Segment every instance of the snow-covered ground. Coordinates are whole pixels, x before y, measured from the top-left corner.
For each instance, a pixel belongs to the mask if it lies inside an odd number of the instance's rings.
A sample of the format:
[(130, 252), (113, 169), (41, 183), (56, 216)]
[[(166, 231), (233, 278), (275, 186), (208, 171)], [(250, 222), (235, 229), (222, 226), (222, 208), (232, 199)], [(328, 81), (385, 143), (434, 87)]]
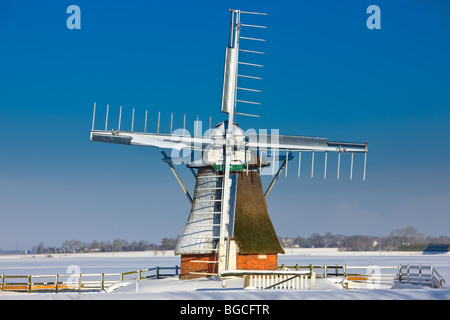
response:
[[(0, 292), (0, 299), (51, 299), (122, 300), (134, 299), (173, 300), (203, 300), (207, 299), (222, 300), (302, 300), (307, 299), (334, 300), (338, 299), (363, 300), (374, 299), (411, 300), (415, 299), (426, 300), (450, 300), (450, 253), (429, 254), (402, 252), (341, 252), (334, 249), (286, 249), (286, 255), (279, 255), (279, 264), (292, 265), (324, 265), (346, 264), (348, 266), (396, 266), (400, 264), (412, 264), (433, 265), (447, 282), (443, 289), (406, 285), (392, 289), (368, 289), (346, 290), (326, 279), (317, 279), (316, 290), (269, 290), (243, 289), (243, 278), (231, 278), (227, 280), (226, 287), (222, 287), (221, 281), (212, 279), (180, 280), (176, 278), (170, 278), (155, 280), (147, 279), (138, 281), (130, 280), (121, 287), (108, 293), (34, 293), (30, 294), (22, 293)], [(26, 275), (61, 274), (68, 273), (69, 266), (77, 266), (82, 274), (124, 272), (154, 267), (173, 267), (180, 264), (180, 257), (170, 252), (125, 252), (118, 253), (57, 254), (53, 255), (10, 255), (0, 256), (0, 273), (8, 275)]]

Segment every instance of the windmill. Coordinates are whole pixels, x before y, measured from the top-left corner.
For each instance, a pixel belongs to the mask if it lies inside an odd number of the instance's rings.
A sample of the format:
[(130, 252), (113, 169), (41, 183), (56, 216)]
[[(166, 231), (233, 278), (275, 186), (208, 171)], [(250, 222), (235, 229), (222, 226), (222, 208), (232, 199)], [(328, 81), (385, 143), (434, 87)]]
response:
[[(185, 125), (179, 130), (172, 131), (172, 117), (169, 134), (159, 133), (159, 113), (156, 133), (147, 133), (147, 111), (145, 117), (145, 132), (134, 132), (134, 108), (130, 132), (121, 130), (122, 106), (119, 112), (119, 125), (117, 130), (108, 131), (109, 104), (106, 110), (105, 130), (94, 130), (96, 106), (95, 102), (90, 140), (94, 141), (130, 145), (147, 146), (170, 150), (170, 155), (162, 151), (163, 159), (175, 176), (191, 205), (191, 210), (182, 235), (176, 247), (176, 254), (181, 255), (181, 278), (188, 278), (220, 274), (225, 270), (242, 269), (269, 269), (273, 270), (277, 268), (277, 254), (284, 253), (269, 217), (265, 199), (283, 170), (287, 173), (289, 161), (298, 156), (298, 178), (300, 174), (302, 152), (312, 153), (311, 178), (314, 172), (314, 154), (322, 151), (325, 155), (324, 179), (327, 175), (327, 160), (328, 152), (338, 153), (337, 180), (340, 176), (341, 153), (351, 153), (350, 180), (353, 176), (353, 164), (354, 154), (364, 154), (364, 168), (363, 177), (365, 181), (368, 143), (331, 142), (326, 138), (286, 135), (281, 135), (273, 129), (269, 135), (264, 129), (258, 132), (250, 130), (245, 131), (238, 126), (235, 120), (237, 115), (255, 117), (259, 115), (237, 112), (237, 105), (259, 103), (240, 99), (239, 93), (243, 91), (259, 93), (259, 89), (240, 87), (240, 79), (261, 80), (258, 76), (241, 74), (239, 66), (259, 68), (263, 65), (238, 60), (241, 52), (250, 55), (263, 55), (263, 52), (240, 47), (241, 40), (261, 42), (265, 40), (241, 35), (241, 30), (265, 29), (265, 26), (246, 24), (241, 21), (241, 16), (252, 15), (263, 16), (267, 14), (230, 9), (230, 32), (225, 54), (221, 111), (229, 117), (203, 134), (198, 135), (200, 122), (196, 121), (195, 135), (186, 134)], [(188, 191), (173, 164), (184, 164), (195, 175), (196, 183), (193, 197)], [(270, 174), (274, 177), (264, 193), (261, 183), (261, 174)]]

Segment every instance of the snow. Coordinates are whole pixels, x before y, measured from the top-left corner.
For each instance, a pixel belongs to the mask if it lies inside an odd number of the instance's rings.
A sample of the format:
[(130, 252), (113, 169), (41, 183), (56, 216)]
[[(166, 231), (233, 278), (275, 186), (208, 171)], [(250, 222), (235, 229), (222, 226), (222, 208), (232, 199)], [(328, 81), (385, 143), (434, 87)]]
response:
[[(203, 279), (181, 280), (175, 277), (155, 280), (149, 279), (124, 281), (108, 292), (92, 293), (34, 293), (30, 294), (24, 293), (0, 292), (0, 300), (67, 300), (71, 299), (90, 300), (234, 300), (382, 300), (450, 300), (450, 253), (427, 254), (408, 252), (343, 252), (333, 249), (286, 249), (286, 255), (279, 255), (279, 264), (292, 265), (324, 265), (346, 264), (350, 266), (396, 266), (400, 264), (412, 264), (433, 265), (448, 283), (441, 289), (410, 285), (397, 286), (390, 289), (342, 289), (341, 285), (330, 279), (316, 279), (316, 289), (300, 290), (270, 290), (244, 289), (243, 278), (231, 277), (226, 280), (226, 287), (219, 279)], [(158, 266), (173, 267), (180, 264), (180, 257), (171, 252), (148, 252), (99, 253), (40, 255), (10, 255), (0, 256), (0, 272), (9, 275), (22, 275), (63, 274), (67, 272), (69, 266), (78, 266), (81, 273), (102, 273), (125, 272)]]

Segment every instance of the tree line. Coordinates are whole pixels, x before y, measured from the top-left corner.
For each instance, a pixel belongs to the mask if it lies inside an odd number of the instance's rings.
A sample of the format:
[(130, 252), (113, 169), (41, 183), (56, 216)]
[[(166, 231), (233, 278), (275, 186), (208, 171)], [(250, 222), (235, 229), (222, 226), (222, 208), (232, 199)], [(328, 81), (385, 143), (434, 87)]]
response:
[[(346, 236), (339, 234), (333, 234), (329, 232), (322, 235), (315, 233), (305, 238), (300, 236), (296, 237), (285, 237), (279, 239), (284, 248), (338, 248), (342, 250), (355, 251), (372, 251), (381, 250), (385, 251), (404, 250), (421, 250), (450, 251), (450, 237), (446, 236), (426, 236), (413, 227), (407, 227), (394, 230), (388, 234), (390, 235), (380, 237), (376, 236), (358, 235)], [(174, 250), (180, 236), (173, 238), (163, 238), (160, 244), (156, 244), (150, 243), (144, 240), (138, 241), (129, 241), (121, 239), (116, 239), (112, 241), (100, 241), (84, 242), (77, 240), (68, 240), (64, 241), (61, 247), (45, 247), (42, 242), (37, 246), (32, 249), (32, 253), (41, 253), (45, 254), (60, 253), (99, 252), (149, 251), (157, 251)]]
[(84, 242), (77, 240), (67, 240), (59, 247), (45, 247), (42, 241), (35, 248), (34, 246), (31, 252), (41, 254), (66, 253), (99, 252), (115, 252), (138, 251), (159, 251), (174, 250), (179, 237), (175, 238), (163, 238), (160, 244), (149, 243), (148, 241), (144, 240), (130, 242), (123, 239), (115, 239), (112, 241), (99, 241), (95, 240), (91, 242)]
[(380, 250), (387, 251), (402, 250), (413, 251), (418, 250), (422, 251), (427, 249), (436, 251), (443, 250), (448, 251), (450, 246), (450, 237), (446, 236), (426, 236), (413, 227), (407, 227), (394, 230), (388, 234), (390, 235), (380, 237), (378, 236), (356, 235), (350, 236), (336, 235), (329, 232), (322, 235), (315, 233), (306, 238), (300, 237), (289, 238), (287, 237), (279, 239), (284, 248), (293, 248), (297, 247), (304, 248), (337, 248), (350, 251), (371, 251)]

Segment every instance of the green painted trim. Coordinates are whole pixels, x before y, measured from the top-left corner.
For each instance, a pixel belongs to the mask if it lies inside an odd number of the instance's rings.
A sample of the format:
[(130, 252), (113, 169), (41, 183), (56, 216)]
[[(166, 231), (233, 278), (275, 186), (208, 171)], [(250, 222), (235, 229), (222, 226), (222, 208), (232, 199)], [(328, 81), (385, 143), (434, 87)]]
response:
[[(237, 165), (231, 165), (230, 168), (230, 172), (241, 172), (245, 169), (245, 165), (244, 164), (241, 164)], [(214, 165), (214, 164), (212, 165), (216, 172), (217, 171), (221, 171), (222, 167), (222, 165)]]

